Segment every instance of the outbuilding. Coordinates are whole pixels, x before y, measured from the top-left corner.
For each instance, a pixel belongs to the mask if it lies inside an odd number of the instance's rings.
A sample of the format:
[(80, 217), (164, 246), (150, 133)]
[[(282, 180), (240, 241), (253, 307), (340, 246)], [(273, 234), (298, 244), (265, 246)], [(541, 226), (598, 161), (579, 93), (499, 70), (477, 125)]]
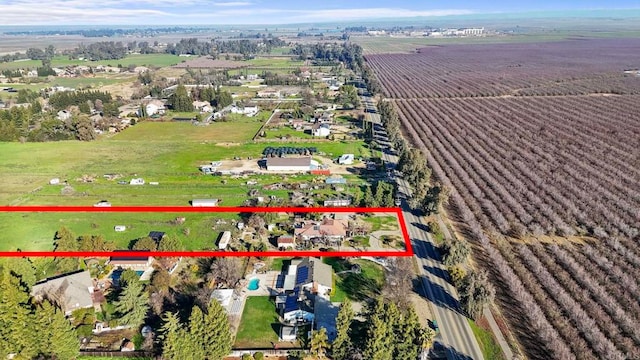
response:
[(219, 200), (217, 199), (195, 199), (191, 201), (191, 205), (194, 207), (214, 207), (218, 206)]
[(307, 172), (314, 169), (317, 169), (319, 165), (318, 162), (309, 157), (288, 158), (286, 157), (279, 158), (274, 156), (273, 158), (267, 158), (266, 165), (268, 171), (290, 171)]

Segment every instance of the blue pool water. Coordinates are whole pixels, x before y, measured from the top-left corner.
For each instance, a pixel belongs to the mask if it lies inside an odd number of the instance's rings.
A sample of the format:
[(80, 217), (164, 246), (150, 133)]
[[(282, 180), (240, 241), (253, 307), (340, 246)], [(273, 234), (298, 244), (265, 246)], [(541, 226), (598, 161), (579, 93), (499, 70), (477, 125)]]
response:
[(250, 280), (247, 288), (249, 289), (247, 290), (257, 290), (259, 287), (259, 280), (258, 278), (254, 278)]
[(139, 271), (135, 271), (138, 276), (142, 276), (142, 275), (144, 272), (145, 271), (137, 270)]

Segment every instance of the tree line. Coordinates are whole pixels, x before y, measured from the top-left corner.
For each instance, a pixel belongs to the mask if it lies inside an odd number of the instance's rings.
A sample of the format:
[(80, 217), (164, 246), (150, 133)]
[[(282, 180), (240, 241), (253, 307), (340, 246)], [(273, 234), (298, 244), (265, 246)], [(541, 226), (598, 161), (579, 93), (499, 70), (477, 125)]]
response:
[(100, 100), (102, 104), (106, 104), (112, 102), (112, 97), (109, 92), (97, 90), (88, 90), (86, 91), (62, 91), (54, 93), (49, 96), (49, 103), (56, 111), (68, 108), (70, 106), (81, 106), (89, 101), (96, 102), (94, 101)]

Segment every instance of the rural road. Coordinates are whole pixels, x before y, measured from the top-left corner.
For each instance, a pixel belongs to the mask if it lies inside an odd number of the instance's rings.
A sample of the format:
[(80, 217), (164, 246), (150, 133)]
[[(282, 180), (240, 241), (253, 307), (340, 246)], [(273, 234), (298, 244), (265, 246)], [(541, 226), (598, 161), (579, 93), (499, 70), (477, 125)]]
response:
[[(447, 359), (452, 360), (472, 359), (477, 360), (483, 360), (482, 352), (465, 316), (459, 309), (457, 290), (448, 281), (448, 275), (441, 262), (440, 258), (426, 229), (423, 219), (413, 214), (406, 200), (411, 194), (408, 185), (404, 179), (396, 177), (400, 192), (404, 197), (402, 204), (402, 208), (414, 253), (420, 268), (419, 275), (426, 293), (424, 294), (432, 303), (433, 312), (439, 328), (439, 333), (436, 337), (435, 342), (440, 343), (444, 349)], [(381, 147), (384, 161), (393, 165), (397, 164), (398, 158), (391, 149), (386, 133), (383, 128), (374, 101), (369, 97), (362, 97), (369, 120), (374, 123), (374, 138)]]

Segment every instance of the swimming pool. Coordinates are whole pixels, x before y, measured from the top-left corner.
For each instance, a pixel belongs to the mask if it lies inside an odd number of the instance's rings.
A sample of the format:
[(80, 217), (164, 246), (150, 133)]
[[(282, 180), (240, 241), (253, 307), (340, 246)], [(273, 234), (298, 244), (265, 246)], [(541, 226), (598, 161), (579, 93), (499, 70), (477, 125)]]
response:
[(248, 286), (248, 290), (257, 290), (259, 287), (259, 279), (257, 278), (252, 278), (254, 279), (250, 279)]

